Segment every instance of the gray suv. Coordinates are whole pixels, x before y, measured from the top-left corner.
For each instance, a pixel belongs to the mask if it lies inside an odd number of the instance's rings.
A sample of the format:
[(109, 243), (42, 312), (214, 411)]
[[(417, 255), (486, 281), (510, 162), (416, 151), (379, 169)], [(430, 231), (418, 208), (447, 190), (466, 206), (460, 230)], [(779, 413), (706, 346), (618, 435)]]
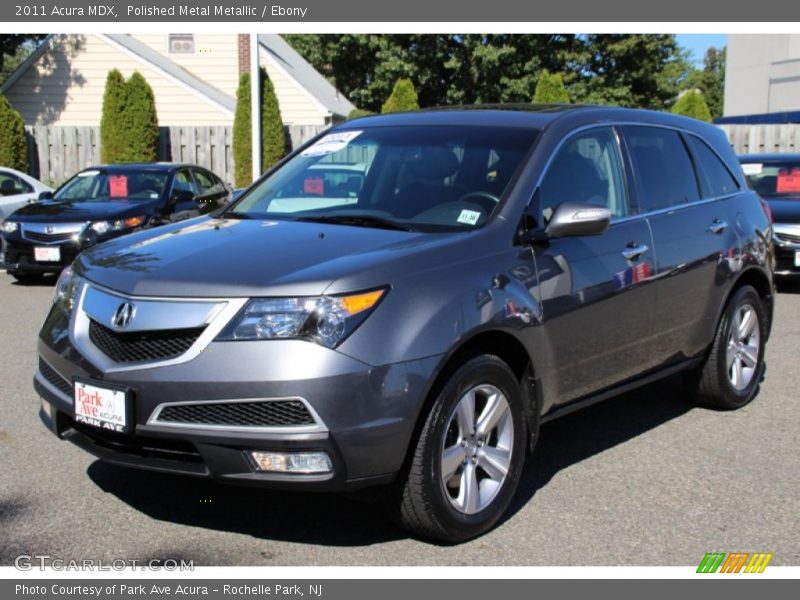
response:
[(771, 223), (759, 197), (750, 190), (722, 132), (706, 124), (666, 114), (612, 108), (503, 106), (437, 110), (353, 119), (313, 139), (245, 191), (233, 204), (211, 215), (115, 239), (83, 252), (61, 277), (38, 344), (39, 366), (33, 383), (42, 399), (41, 418), (54, 433), (106, 461), (122, 465), (211, 478), (223, 483), (290, 489), (345, 491), (380, 485), (391, 513), (416, 534), (444, 541), (463, 541), (491, 529), (509, 505), (542, 423), (597, 401), (677, 372), (684, 373), (687, 399), (717, 409), (737, 409), (755, 397), (762, 377), (773, 302)]

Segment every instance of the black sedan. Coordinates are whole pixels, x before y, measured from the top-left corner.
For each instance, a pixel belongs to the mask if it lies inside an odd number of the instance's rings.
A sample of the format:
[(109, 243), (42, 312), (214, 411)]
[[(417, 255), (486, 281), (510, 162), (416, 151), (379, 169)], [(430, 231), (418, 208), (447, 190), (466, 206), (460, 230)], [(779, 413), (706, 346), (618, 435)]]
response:
[(195, 165), (168, 163), (151, 164), (129, 164), (93, 167), (79, 172), (54, 192), (42, 192), (39, 202), (25, 206), (8, 216), (0, 226), (5, 246), (5, 265), (8, 273), (20, 281), (36, 280), (49, 273), (58, 273), (84, 249), (98, 243), (141, 229), (190, 218), (211, 212), (227, 203), (231, 190), (215, 175), (206, 169)]
[(772, 212), (773, 224), (773, 237), (776, 253), (776, 275), (783, 277), (800, 277), (800, 154), (752, 154), (739, 156), (745, 174), (750, 185), (768, 204)]

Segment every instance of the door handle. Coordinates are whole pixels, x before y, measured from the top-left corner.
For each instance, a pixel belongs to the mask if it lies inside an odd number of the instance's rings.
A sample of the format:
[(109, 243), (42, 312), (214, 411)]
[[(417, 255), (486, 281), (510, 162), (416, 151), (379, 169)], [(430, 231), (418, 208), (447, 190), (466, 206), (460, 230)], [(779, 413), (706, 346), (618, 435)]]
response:
[(629, 261), (633, 261), (637, 259), (650, 248), (646, 245), (642, 244), (640, 245), (633, 242), (622, 251), (623, 258)]
[(726, 221), (718, 219), (714, 219), (708, 230), (709, 232), (714, 234), (718, 234), (724, 231), (728, 227), (728, 223)]

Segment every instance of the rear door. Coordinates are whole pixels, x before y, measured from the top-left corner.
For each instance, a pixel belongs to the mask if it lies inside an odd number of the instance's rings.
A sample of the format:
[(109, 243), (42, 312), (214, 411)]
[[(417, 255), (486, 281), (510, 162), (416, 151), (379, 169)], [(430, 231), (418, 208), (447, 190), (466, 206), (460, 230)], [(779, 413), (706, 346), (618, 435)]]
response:
[[(647, 218), (651, 228), (656, 250), (656, 306), (653, 315), (655, 326), (654, 352), (659, 365), (698, 355), (708, 346), (715, 328), (716, 315), (726, 292), (731, 273), (740, 268), (739, 242), (728, 198), (739, 191), (738, 184), (712, 150), (701, 140), (693, 135), (685, 136), (676, 129), (650, 126), (628, 126), (623, 128), (623, 137), (635, 183), (635, 209)], [(714, 161), (724, 170), (721, 174)]]
[(616, 132), (612, 127), (597, 127), (574, 135), (561, 146), (548, 167), (538, 192), (542, 220), (545, 224), (558, 204), (565, 202), (584, 202), (607, 206), (612, 212), (612, 222), (607, 232), (601, 235), (553, 239), (546, 245), (536, 247), (536, 263), (540, 266), (540, 286), (548, 359), (548, 389), (554, 390), (556, 403), (562, 404), (605, 388), (646, 370), (652, 363), (651, 342), (655, 296), (651, 283), (654, 257), (653, 245), (646, 220), (631, 214), (628, 190)]

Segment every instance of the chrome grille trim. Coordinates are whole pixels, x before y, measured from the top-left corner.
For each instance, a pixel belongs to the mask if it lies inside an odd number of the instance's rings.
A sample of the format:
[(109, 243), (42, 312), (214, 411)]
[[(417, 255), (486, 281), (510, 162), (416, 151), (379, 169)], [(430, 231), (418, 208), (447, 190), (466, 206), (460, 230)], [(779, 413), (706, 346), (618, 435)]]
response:
[[(76, 305), (72, 313), (70, 327), (70, 341), (75, 348), (98, 369), (105, 373), (123, 372), (158, 366), (167, 366), (181, 364), (193, 360), (212, 342), (227, 324), (241, 309), (248, 300), (244, 298), (182, 298), (133, 296), (104, 288), (82, 279), (77, 292)], [(174, 329), (178, 322), (186, 323), (185, 314), (191, 314), (196, 326), (206, 326), (203, 331), (185, 353), (175, 357), (147, 361), (118, 363), (107, 356), (91, 341), (89, 332), (91, 319), (95, 317), (86, 312), (87, 298), (92, 298), (96, 294), (107, 297), (118, 305), (126, 301), (142, 304), (144, 314), (149, 314), (147, 322), (153, 326), (153, 331), (164, 329)], [(96, 319), (106, 327), (117, 329), (107, 320)], [(110, 315), (100, 315), (107, 319)], [(136, 330), (131, 326), (130, 331)], [(199, 307), (203, 310), (194, 310)]]
[(60, 244), (78, 236), (82, 230), (86, 227), (86, 223), (23, 223), (19, 223), (23, 239), (45, 245), (51, 245)]
[[(301, 397), (278, 397), (274, 398), (255, 398), (187, 401), (173, 402), (166, 402), (158, 405), (148, 418), (147, 425), (162, 428), (197, 429), (216, 431), (250, 432), (284, 434), (313, 433), (328, 433), (328, 428), (307, 400)], [(246, 403), (273, 402), (278, 401), (297, 401), (301, 402), (314, 420), (314, 424), (302, 425), (269, 425), (259, 426), (204, 424), (160, 421), (159, 417), (163, 409), (170, 406), (181, 406), (211, 404)]]

